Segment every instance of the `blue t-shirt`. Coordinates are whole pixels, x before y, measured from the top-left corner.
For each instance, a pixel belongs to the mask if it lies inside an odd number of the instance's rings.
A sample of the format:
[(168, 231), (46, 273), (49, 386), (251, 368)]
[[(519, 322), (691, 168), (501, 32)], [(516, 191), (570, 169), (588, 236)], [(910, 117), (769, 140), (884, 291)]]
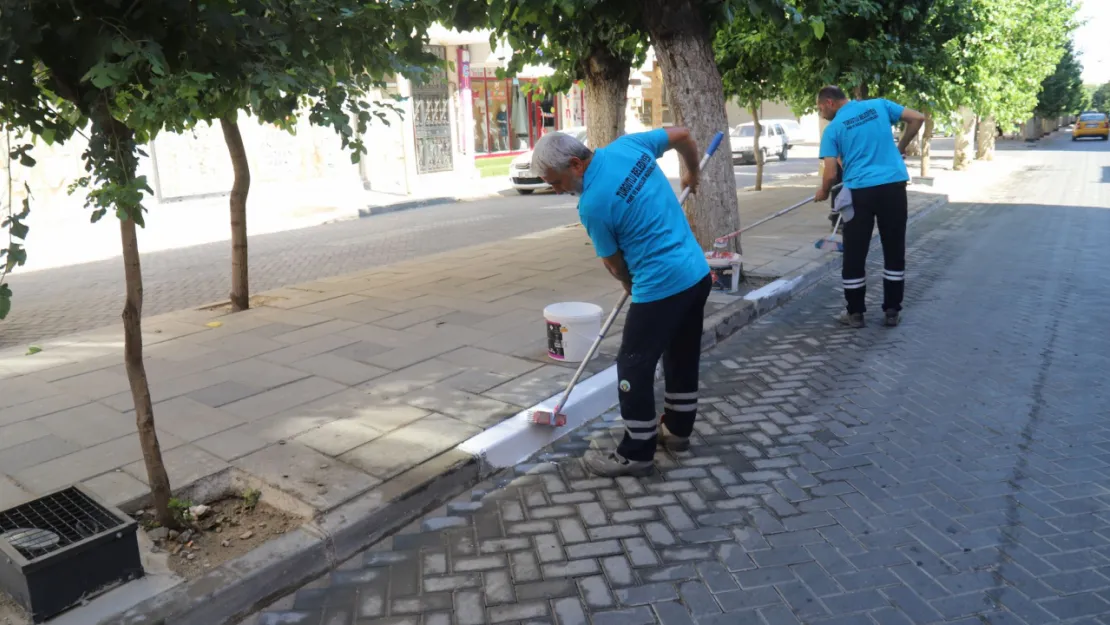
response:
[(900, 120), (904, 107), (883, 98), (861, 101), (852, 101), (844, 105), (826, 128), (821, 138), (819, 158), (841, 158), (843, 162), (843, 185), (849, 189), (867, 188), (885, 184), (908, 181), (909, 177), (906, 165), (893, 139), (891, 126)]
[(583, 190), (578, 206), (580, 219), (593, 243), (598, 256), (604, 258), (621, 251), (632, 278), (632, 303), (645, 303), (664, 299), (694, 286), (709, 273), (709, 266), (666, 176), (658, 167), (656, 161), (668, 148), (669, 142), (666, 130), (659, 130), (623, 136), (607, 146), (596, 150), (584, 175)]

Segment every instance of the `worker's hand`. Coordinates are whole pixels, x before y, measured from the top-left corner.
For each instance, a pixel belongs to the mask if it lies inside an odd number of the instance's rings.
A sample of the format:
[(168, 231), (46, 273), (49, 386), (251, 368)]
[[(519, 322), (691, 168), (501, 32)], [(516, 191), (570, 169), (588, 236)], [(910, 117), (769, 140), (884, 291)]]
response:
[(689, 188), (691, 194), (696, 194), (699, 180), (697, 171), (686, 171), (681, 178), (681, 183), (684, 188)]
[(625, 292), (629, 295), (631, 295), (632, 288), (632, 284), (629, 282), (622, 282), (622, 286), (624, 287)]
[(823, 186), (819, 187), (814, 196), (814, 202), (821, 202), (826, 201), (829, 197), (829, 191)]

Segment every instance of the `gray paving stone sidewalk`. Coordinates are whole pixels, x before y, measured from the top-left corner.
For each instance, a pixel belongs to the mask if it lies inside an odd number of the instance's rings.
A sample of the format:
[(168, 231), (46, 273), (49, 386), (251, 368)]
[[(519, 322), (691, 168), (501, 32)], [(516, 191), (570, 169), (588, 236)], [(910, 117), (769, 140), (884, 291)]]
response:
[[(831, 322), (842, 298), (832, 279), (714, 349), (704, 360), (702, 411), (691, 452), (656, 455), (658, 472), (649, 478), (598, 479), (587, 475), (579, 457), (591, 444), (612, 444), (620, 426), (604, 420), (418, 522), (386, 542), (246, 621), (251, 625), (556, 623), (560, 625), (719, 625), (741, 623), (836, 625), (1110, 623), (1110, 423), (1106, 420), (1103, 388), (1110, 364), (1105, 268), (1110, 262), (1110, 212), (1095, 209), (993, 205), (954, 205), (912, 226), (906, 316), (901, 328), (842, 329)], [(871, 262), (872, 285), (877, 286), (880, 265)], [(870, 305), (876, 310), (878, 289), (871, 289)]]

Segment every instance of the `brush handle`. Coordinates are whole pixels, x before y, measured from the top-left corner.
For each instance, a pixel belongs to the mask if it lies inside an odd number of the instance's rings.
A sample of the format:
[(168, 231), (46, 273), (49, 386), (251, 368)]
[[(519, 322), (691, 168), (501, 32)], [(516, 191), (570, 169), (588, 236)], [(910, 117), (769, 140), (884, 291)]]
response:
[[(711, 141), (699, 164), (699, 171), (704, 168), (708, 161), (713, 156), (723, 140), (724, 136), (724, 132), (718, 131)], [(686, 200), (691, 192), (690, 187), (685, 187), (678, 196), (678, 201), (681, 206)]]
[(625, 304), (629, 296), (628, 291), (622, 293), (618, 302), (602, 326), (597, 337), (584, 357), (567, 387), (562, 397), (552, 412), (553, 415), (558, 414), (563, 408), (569, 399), (571, 393), (581, 377), (587, 365), (595, 354), (605, 336), (608, 332), (622, 308)]

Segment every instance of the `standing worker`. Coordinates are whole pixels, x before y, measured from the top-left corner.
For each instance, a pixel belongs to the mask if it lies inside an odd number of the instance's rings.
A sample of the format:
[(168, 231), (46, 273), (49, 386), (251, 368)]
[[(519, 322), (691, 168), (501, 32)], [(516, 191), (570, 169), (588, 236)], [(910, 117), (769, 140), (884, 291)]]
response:
[[(602, 476), (643, 475), (651, 472), (658, 439), (670, 450), (687, 450), (696, 415), (704, 307), (711, 289), (710, 268), (666, 176), (655, 161), (673, 147), (687, 166), (682, 184), (696, 191), (700, 154), (687, 128), (669, 128), (623, 136), (604, 148), (593, 151), (568, 134), (557, 131), (543, 136), (534, 148), (532, 168), (559, 193), (579, 194), (578, 215), (605, 267), (631, 295), (618, 358), (619, 404), (626, 431), (616, 451), (590, 450), (584, 460), (591, 471)], [(662, 356), (665, 376), (665, 426), (654, 409), (654, 371)]]
[[(864, 327), (866, 281), (865, 264), (876, 220), (884, 257), (884, 324), (893, 327), (899, 324), (904, 292), (905, 242), (908, 211), (907, 186), (909, 177), (904, 158), (906, 148), (919, 131), (925, 119), (921, 113), (884, 99), (850, 101), (838, 86), (826, 86), (818, 92), (817, 105), (822, 117), (830, 122), (821, 137), (819, 157), (823, 159), (824, 175), (815, 196), (815, 201), (825, 201), (837, 179), (839, 158), (843, 165), (843, 193), (850, 193), (850, 203), (854, 211), (852, 218), (842, 224), (844, 250), (843, 255), (842, 277), (847, 309), (839, 318), (840, 323), (855, 328)], [(892, 140), (890, 126), (900, 121), (906, 123), (905, 132), (896, 147)]]

